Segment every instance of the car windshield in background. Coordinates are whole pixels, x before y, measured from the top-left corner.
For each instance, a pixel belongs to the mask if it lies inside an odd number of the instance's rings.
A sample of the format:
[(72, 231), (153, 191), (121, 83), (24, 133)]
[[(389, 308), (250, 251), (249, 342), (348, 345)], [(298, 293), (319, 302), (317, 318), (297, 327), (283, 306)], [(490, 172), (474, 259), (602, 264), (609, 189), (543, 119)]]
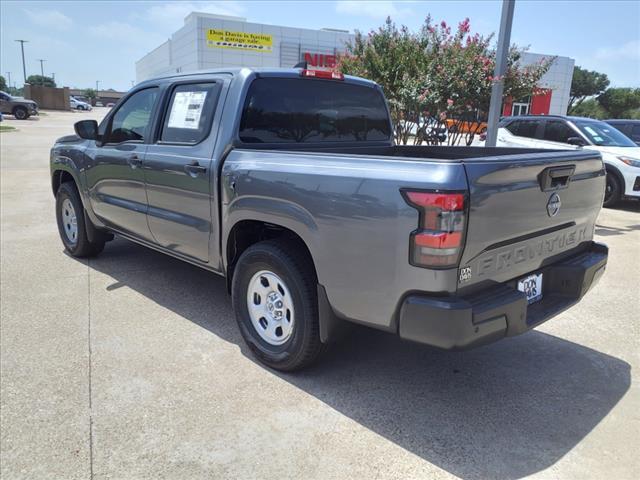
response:
[(600, 146), (633, 147), (637, 146), (634, 142), (618, 130), (604, 122), (594, 121), (578, 121), (580, 120), (574, 122), (581, 132), (588, 137), (589, 141), (595, 145)]
[(384, 98), (379, 90), (371, 87), (332, 81), (294, 78), (262, 78), (254, 81), (251, 85), (245, 104), (240, 127), (240, 140), (247, 143), (294, 143), (388, 141), (391, 133)]

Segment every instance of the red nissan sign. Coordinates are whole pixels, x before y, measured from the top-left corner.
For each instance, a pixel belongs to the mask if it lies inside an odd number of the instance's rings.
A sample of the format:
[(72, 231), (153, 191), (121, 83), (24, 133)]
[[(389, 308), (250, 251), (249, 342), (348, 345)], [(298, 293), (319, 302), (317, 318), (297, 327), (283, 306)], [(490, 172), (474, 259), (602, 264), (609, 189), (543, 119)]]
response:
[(316, 53), (304, 52), (304, 61), (307, 62), (308, 66), (316, 67), (333, 68), (336, 66), (337, 61), (337, 57), (333, 54), (320, 54)]

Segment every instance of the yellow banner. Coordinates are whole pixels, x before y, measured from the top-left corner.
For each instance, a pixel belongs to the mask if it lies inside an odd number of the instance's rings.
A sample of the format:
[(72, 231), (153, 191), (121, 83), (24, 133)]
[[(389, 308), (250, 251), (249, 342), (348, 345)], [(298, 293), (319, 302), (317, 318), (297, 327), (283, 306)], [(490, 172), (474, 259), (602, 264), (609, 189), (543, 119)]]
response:
[(237, 49), (246, 51), (267, 52), (271, 52), (273, 45), (273, 39), (272, 35), (228, 31), (220, 29), (208, 29), (207, 34), (207, 46), (213, 48), (224, 48)]

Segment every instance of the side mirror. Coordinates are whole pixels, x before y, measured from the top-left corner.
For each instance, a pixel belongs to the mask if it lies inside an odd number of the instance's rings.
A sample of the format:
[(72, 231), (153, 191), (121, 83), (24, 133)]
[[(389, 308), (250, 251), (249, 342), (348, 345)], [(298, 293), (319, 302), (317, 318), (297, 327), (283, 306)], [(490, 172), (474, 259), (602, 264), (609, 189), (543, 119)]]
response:
[(578, 137), (570, 137), (567, 139), (567, 143), (576, 146), (581, 147), (586, 145), (586, 143), (582, 138)]
[(77, 135), (81, 138), (91, 140), (98, 140), (98, 124), (96, 120), (83, 120), (75, 123), (74, 125), (74, 129)]

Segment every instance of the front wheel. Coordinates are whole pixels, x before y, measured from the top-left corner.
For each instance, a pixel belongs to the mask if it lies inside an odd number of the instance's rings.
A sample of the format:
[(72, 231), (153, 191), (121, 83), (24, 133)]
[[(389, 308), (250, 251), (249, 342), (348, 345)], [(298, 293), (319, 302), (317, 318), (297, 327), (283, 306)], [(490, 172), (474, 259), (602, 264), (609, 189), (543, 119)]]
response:
[(621, 185), (619, 180), (615, 174), (608, 171), (606, 173), (606, 183), (604, 199), (603, 206), (607, 208), (613, 207), (617, 203), (619, 202), (621, 197), (622, 191)]
[(88, 237), (85, 223), (84, 210), (79, 194), (74, 184), (70, 182), (65, 182), (59, 188), (56, 197), (56, 214), (59, 233), (66, 251), (73, 257), (88, 257), (97, 255), (104, 249), (105, 241), (101, 239), (90, 241)]
[(232, 285), (232, 300), (238, 325), (246, 343), (261, 362), (277, 370), (292, 371), (301, 369), (311, 364), (321, 353), (323, 346), (320, 340), (315, 272), (311, 261), (299, 246), (293, 242), (265, 241), (249, 247), (240, 257), (235, 268)]
[(19, 106), (14, 109), (13, 114), (16, 119), (21, 120), (26, 120), (29, 116), (28, 110), (25, 107)]

